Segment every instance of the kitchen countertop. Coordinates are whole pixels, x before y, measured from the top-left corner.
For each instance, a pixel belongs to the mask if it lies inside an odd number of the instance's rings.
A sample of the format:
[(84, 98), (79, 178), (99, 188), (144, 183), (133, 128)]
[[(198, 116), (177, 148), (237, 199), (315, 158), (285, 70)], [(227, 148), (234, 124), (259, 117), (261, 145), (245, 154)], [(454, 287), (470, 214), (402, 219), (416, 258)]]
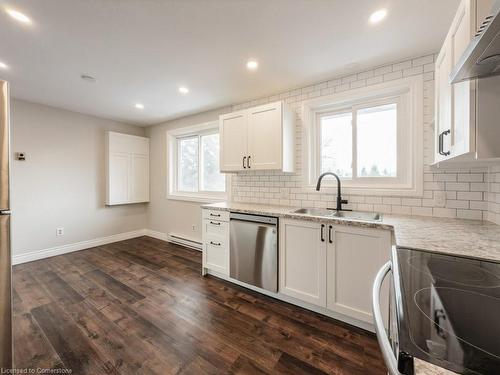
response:
[(417, 216), (408, 216), (383, 214), (382, 220), (378, 222), (364, 221), (333, 217), (329, 218), (304, 214), (292, 213), (297, 207), (278, 206), (231, 202), (224, 202), (204, 205), (201, 208), (273, 216), (313, 221), (330, 222), (334, 224), (369, 228), (393, 230), (396, 246), (401, 247), (488, 260), (500, 262), (500, 226), (489, 222), (472, 220), (440, 218)]

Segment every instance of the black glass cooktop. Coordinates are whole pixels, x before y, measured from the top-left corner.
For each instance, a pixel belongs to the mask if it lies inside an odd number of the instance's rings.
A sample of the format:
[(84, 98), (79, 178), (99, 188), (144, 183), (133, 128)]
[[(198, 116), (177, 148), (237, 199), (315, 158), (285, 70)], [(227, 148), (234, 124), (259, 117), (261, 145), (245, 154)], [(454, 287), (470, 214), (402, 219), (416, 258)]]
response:
[(500, 263), (488, 262), (399, 248), (396, 252), (398, 261), (394, 261), (399, 330), (399, 343), (401, 351), (459, 373), (466, 374), (500, 374)]

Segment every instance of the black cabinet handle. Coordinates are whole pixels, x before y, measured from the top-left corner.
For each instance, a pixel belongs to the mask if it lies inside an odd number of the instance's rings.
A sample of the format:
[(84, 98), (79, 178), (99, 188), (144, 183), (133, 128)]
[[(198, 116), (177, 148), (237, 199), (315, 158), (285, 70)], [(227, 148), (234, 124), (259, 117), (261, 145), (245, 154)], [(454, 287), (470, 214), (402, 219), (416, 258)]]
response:
[(438, 153), (441, 155), (446, 156), (450, 155), (450, 151), (444, 152), (443, 148), (444, 146), (444, 136), (449, 134), (452, 132), (448, 129), (439, 134), (439, 138)]
[(330, 244), (333, 243), (333, 239), (332, 230), (333, 229), (332, 225), (329, 225), (329, 242)]
[(243, 168), (246, 169), (245, 160), (246, 160), (246, 156), (244, 156), (243, 159)]
[(247, 163), (247, 168), (251, 169), (249, 168), (251, 168), (250, 164), (250, 160), (251, 156), (248, 156)]
[(221, 245), (220, 241), (219, 243), (216, 243), (212, 241), (210, 241), (210, 245), (211, 244), (215, 246), (221, 246)]
[(215, 225), (221, 226), (220, 225), (222, 224), (220, 222), (216, 222), (210, 221), (210, 224)]
[(325, 242), (324, 234), (324, 230), (325, 226), (324, 224), (321, 224), (321, 241), (324, 242)]
[(220, 214), (216, 214), (210, 213), (210, 216), (218, 217), (222, 216)]

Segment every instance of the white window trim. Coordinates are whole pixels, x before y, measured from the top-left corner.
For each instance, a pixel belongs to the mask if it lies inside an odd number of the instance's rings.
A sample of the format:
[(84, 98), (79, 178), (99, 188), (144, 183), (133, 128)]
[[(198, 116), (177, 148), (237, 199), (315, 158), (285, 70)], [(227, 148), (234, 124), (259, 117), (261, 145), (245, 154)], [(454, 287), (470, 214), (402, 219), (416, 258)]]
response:
[[(363, 183), (358, 181), (343, 180), (342, 185), (344, 194), (366, 195), (423, 196), (423, 81), (422, 76), (416, 76), (365, 87), (310, 100), (303, 103), (302, 110), (303, 127), (302, 154), (303, 186), (311, 189), (315, 186), (319, 172), (318, 128), (317, 123), (320, 114), (353, 107), (360, 104), (382, 102), (391, 97), (399, 97), (403, 100), (398, 105), (398, 116), (406, 116), (409, 125), (401, 129), (398, 126), (398, 175), (402, 178), (400, 166), (404, 166), (406, 174), (404, 180), (388, 183), (387, 179), (373, 179), (364, 176), (363, 180), (369, 183)], [(335, 181), (324, 180), (322, 193), (335, 193), (336, 185)], [(406, 165), (410, 166), (409, 170)]]
[(228, 200), (230, 199), (231, 183), (231, 176), (225, 173), (226, 181), (226, 192), (182, 192), (177, 190), (177, 162), (178, 158), (177, 145), (177, 139), (180, 137), (187, 137), (197, 135), (201, 133), (211, 134), (215, 130), (219, 130), (219, 121), (213, 121), (196, 125), (173, 129), (166, 132), (167, 156), (167, 199), (185, 201), (205, 203), (213, 203)]

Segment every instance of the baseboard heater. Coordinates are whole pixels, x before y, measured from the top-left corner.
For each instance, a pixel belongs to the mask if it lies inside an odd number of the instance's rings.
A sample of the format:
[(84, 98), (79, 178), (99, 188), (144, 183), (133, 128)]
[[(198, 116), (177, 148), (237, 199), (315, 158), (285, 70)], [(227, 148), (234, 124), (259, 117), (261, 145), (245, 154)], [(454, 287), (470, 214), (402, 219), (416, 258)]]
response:
[(182, 236), (174, 234), (169, 234), (168, 238), (170, 242), (184, 246), (197, 250), (201, 251), (202, 249), (202, 243), (197, 241), (192, 240)]

